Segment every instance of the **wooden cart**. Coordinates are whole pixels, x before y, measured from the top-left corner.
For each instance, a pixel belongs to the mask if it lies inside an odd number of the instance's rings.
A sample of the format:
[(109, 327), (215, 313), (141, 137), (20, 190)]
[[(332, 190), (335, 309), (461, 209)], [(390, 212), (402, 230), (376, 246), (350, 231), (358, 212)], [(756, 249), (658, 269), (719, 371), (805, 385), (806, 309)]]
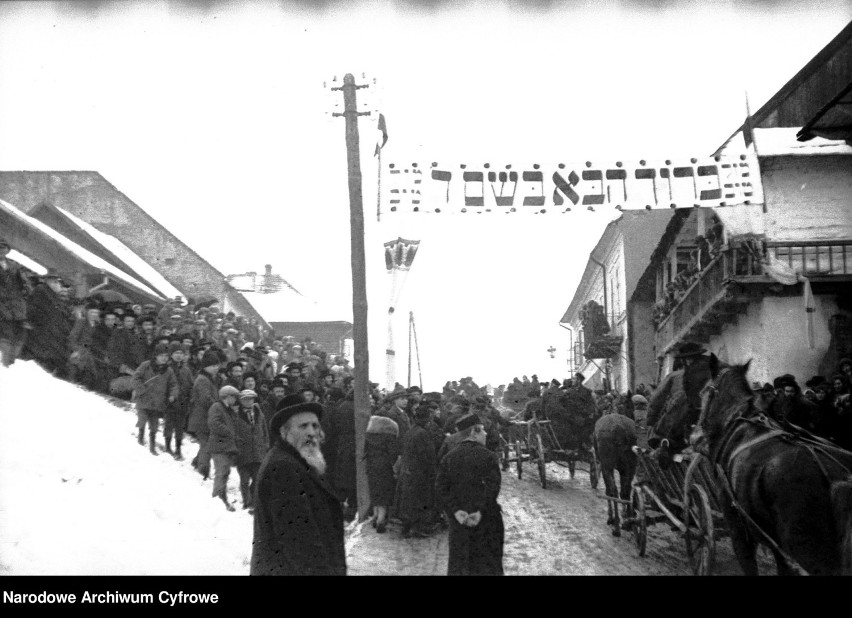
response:
[(501, 434), (501, 446), (503, 471), (507, 470), (514, 462), (518, 475), (518, 479), (522, 478), (524, 461), (537, 468), (542, 488), (547, 488), (546, 464), (552, 462), (568, 468), (571, 478), (574, 478), (577, 461), (587, 464), (591, 488), (597, 488), (599, 467), (594, 448), (566, 449), (562, 448), (549, 420), (541, 420), (535, 417), (527, 421), (512, 421), (505, 435)]
[(629, 502), (617, 499), (606, 498), (615, 502), (628, 504), (628, 513), (623, 526), (631, 532), (640, 556), (645, 556), (648, 528), (658, 523), (666, 523), (683, 536), (687, 553), (694, 573), (698, 575), (710, 575), (713, 568), (717, 540), (728, 535), (725, 519), (718, 502), (718, 484), (711, 462), (705, 457), (696, 453), (677, 454), (669, 467), (663, 469), (651, 453), (635, 446), (633, 450), (638, 455), (637, 472)]

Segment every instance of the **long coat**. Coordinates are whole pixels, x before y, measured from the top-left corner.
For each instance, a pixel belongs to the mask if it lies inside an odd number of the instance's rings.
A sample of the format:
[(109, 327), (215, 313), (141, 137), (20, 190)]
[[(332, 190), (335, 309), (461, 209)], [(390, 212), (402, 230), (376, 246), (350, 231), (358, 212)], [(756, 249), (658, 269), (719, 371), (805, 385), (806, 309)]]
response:
[(249, 412), (244, 407), (237, 413), (235, 421), (235, 439), (238, 452), (234, 462), (237, 466), (253, 463), (261, 463), (269, 447), (270, 441), (267, 421), (259, 404), (255, 403)]
[(134, 331), (122, 328), (115, 331), (109, 341), (107, 348), (107, 353), (109, 360), (111, 366), (118, 370), (124, 365), (134, 371), (145, 359), (147, 355), (147, 345), (140, 335)]
[(0, 268), (0, 320), (5, 321), (20, 322), (27, 319), (26, 298), (28, 291), (28, 285), (20, 266), (7, 258), (7, 269)]
[(365, 439), (365, 456), (371, 504), (375, 506), (389, 506), (393, 503), (396, 484), (393, 467), (400, 454), (400, 445), (398, 435), (398, 428), (395, 422), (386, 417), (372, 416), (369, 421)]
[(155, 361), (148, 360), (142, 363), (133, 375), (133, 399), (138, 409), (150, 410), (160, 413), (165, 412), (170, 399), (176, 401), (179, 391), (177, 379), (171, 367), (166, 366), (164, 371), (157, 370)]
[(187, 431), (201, 438), (209, 437), (208, 414), (210, 408), (218, 399), (219, 384), (216, 378), (210, 376), (203, 368), (194, 381), (190, 397), (190, 412), (187, 425)]
[[(499, 465), (492, 452), (475, 441), (466, 440), (446, 455), (439, 465), (436, 481), (436, 495), (450, 522), (448, 575), (503, 575), (502, 561), (504, 537), (504, 529), (500, 505), (497, 501), (502, 480)], [(453, 514), (460, 510), (470, 514), (478, 512), (483, 516), (478, 525), (472, 528), (459, 524)]]
[(403, 521), (414, 523), (428, 521), (434, 512), (434, 494), (436, 470), (436, 453), (432, 437), (426, 428), (416, 423), (409, 432), (403, 450), (399, 480), (400, 490), (399, 513)]
[(238, 451), (236, 439), (236, 413), (221, 401), (217, 401), (209, 408), (208, 415), (209, 438), (208, 447), (210, 454), (229, 454), (236, 455)]
[(333, 487), (343, 493), (351, 492), (356, 486), (356, 456), (355, 415), (354, 404), (351, 400), (341, 401), (335, 409), (329, 409), (328, 426), (328, 432), (332, 438), (333, 452), (332, 456), (333, 466), (330, 477)]
[(301, 456), (296, 449), (278, 437), (260, 466), (256, 482), (253, 545), (250, 570), (250, 575), (346, 575), (343, 514), (339, 499), (327, 483)]
[(58, 294), (45, 284), (39, 284), (35, 289), (27, 304), (27, 319), (33, 328), (28, 334), (25, 345), (25, 353), (36, 360), (50, 362), (63, 365), (67, 362), (69, 354), (68, 341), (73, 322), (70, 312)]

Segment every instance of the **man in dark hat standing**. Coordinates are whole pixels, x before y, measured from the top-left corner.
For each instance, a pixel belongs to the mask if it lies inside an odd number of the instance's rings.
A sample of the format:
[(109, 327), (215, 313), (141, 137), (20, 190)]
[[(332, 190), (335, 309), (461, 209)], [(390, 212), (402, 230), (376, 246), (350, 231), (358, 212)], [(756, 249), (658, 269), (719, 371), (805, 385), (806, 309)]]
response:
[(475, 415), (469, 415), (459, 420), (456, 425), (459, 432), (464, 432), (465, 436), (461, 444), (445, 456), (439, 465), (436, 482), (436, 495), (450, 523), (448, 575), (503, 575), (503, 563), (504, 528), (500, 506), (497, 501), (501, 485), (501, 474), (497, 460), (485, 446), (486, 434), (482, 420)]
[(270, 423), (270, 436), (274, 441), (259, 470), (256, 483), (253, 542), (250, 575), (346, 575), (343, 514), (339, 498), (323, 478), (326, 466), (320, 449), (322, 406), (315, 403), (301, 403), (293, 405), (285, 398)]
[(58, 273), (53, 269), (48, 269), (47, 274), (42, 278), (42, 282), (36, 286), (27, 304), (27, 319), (32, 328), (26, 339), (23, 351), (24, 357), (33, 359), (49, 372), (58, 377), (66, 377), (69, 352), (68, 341), (73, 322), (70, 312), (60, 296), (62, 281)]
[(210, 469), (209, 436), (208, 413), (213, 404), (218, 400), (218, 394), (221, 384), (218, 373), (220, 366), (220, 358), (214, 351), (208, 350), (203, 355), (199, 364), (201, 369), (195, 379), (190, 397), (190, 411), (187, 423), (187, 432), (199, 442), (199, 449), (196, 456), (192, 461), (192, 465), (206, 480), (209, 476)]

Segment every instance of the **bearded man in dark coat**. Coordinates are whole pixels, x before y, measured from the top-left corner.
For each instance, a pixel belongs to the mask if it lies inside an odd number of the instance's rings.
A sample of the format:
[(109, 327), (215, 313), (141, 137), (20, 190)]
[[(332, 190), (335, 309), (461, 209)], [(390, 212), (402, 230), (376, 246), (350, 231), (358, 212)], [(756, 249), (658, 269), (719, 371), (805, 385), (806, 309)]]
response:
[(431, 411), (426, 405), (415, 408), (414, 417), (414, 425), (409, 432), (404, 444), (399, 478), (400, 496), (399, 514), (403, 522), (402, 537), (410, 536), (427, 537), (434, 513), (434, 492), (436, 468), (436, 454), (433, 438), (426, 427), (431, 419)]
[(37, 285), (27, 303), (27, 320), (32, 327), (26, 339), (23, 353), (26, 358), (32, 358), (48, 371), (59, 377), (65, 377), (69, 353), (68, 340), (73, 323), (71, 314), (61, 297), (62, 281), (54, 269), (49, 269), (42, 282)]
[(485, 448), (486, 432), (481, 419), (474, 414), (458, 420), (457, 427), (460, 432), (466, 432), (466, 438), (440, 461), (436, 481), (436, 495), (450, 523), (448, 575), (503, 575), (503, 563), (504, 528), (500, 506), (497, 501), (501, 484), (501, 473), (497, 461), (492, 452)]
[(346, 575), (343, 514), (339, 498), (323, 477), (326, 466), (320, 447), (322, 432), (320, 422), (323, 412), (322, 406), (313, 402), (280, 407), (270, 423), (270, 435), (274, 437), (273, 445), (262, 462), (256, 483), (253, 544), (250, 575)]

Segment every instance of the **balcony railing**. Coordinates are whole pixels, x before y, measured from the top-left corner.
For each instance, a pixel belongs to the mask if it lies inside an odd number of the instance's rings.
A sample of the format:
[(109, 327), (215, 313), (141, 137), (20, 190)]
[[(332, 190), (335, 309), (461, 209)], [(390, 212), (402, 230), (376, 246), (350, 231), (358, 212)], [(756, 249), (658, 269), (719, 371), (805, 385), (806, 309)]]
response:
[[(773, 283), (772, 279), (763, 272), (762, 264), (753, 252), (743, 246), (723, 251), (695, 275), (688, 288), (678, 293), (676, 301), (667, 314), (657, 325), (656, 342), (657, 355), (663, 354), (671, 348), (689, 338), (703, 338), (702, 328), (710, 324), (711, 328), (743, 310), (749, 302), (748, 295), (737, 291), (731, 284)], [(829, 280), (833, 277), (852, 275), (852, 241), (828, 242), (766, 242), (766, 252), (814, 281)]]

